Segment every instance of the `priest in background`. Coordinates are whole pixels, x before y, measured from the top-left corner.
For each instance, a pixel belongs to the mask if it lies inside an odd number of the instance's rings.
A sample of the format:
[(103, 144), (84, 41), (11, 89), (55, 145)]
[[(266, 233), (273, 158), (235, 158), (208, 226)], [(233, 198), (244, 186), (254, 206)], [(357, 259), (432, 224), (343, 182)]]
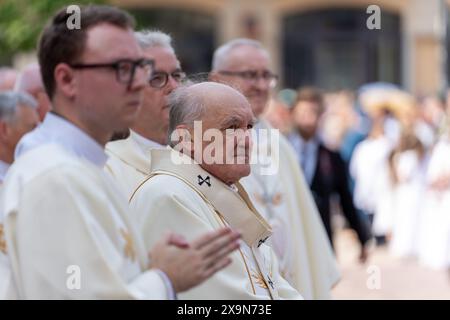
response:
[(167, 145), (167, 136), (169, 112), (167, 102), (167, 97), (180, 83), (185, 77), (171, 43), (173, 39), (168, 35), (159, 31), (141, 31), (134, 33), (145, 57), (155, 61), (154, 71), (144, 89), (143, 104), (135, 121), (131, 127), (129, 137), (124, 140), (119, 140), (111, 142), (106, 145), (106, 150), (109, 157), (105, 167), (106, 172), (112, 176), (121, 186), (128, 199), (132, 192), (145, 178), (150, 173), (151, 161), (150, 149), (163, 148)]

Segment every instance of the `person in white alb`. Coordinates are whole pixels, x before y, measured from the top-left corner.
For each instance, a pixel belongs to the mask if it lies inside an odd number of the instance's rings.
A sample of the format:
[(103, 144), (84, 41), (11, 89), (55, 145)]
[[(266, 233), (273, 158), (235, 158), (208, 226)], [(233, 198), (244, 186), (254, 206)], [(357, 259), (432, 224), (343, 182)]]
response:
[[(26, 94), (10, 91), (0, 92), (0, 204), (4, 180), (10, 167), (13, 162), (14, 149), (21, 137), (27, 132), (33, 129), (40, 122), (36, 110), (36, 101), (31, 97)], [(8, 250), (5, 239), (3, 221), (3, 216), (0, 211), (0, 300), (5, 299), (14, 299), (17, 295), (11, 271), (8, 255)]]
[(112, 179), (101, 170), (108, 159), (103, 148), (115, 132), (128, 128), (139, 111), (142, 99), (142, 90), (152, 71), (153, 61), (144, 58), (134, 36), (132, 18), (122, 10), (108, 6), (86, 6), (81, 8), (82, 29), (68, 30), (65, 25), (69, 16), (65, 7), (56, 13), (42, 33), (38, 53), (44, 84), (54, 107), (53, 112), (47, 115), (42, 125), (24, 137), (19, 144), (19, 153), (5, 180), (0, 210), (5, 216), (5, 236), (15, 282), (20, 299), (174, 299), (176, 294), (197, 285), (232, 262), (227, 255), (238, 247), (238, 234), (228, 228), (201, 235), (189, 243), (181, 236), (171, 233), (163, 234), (151, 249), (145, 250), (130, 220), (127, 202)]
[(155, 61), (155, 69), (144, 90), (143, 105), (135, 121), (131, 127), (130, 135), (127, 139), (110, 142), (106, 146), (106, 151), (109, 156), (105, 169), (122, 187), (126, 196), (130, 197), (132, 192), (150, 172), (151, 160), (150, 150), (164, 148), (167, 144), (167, 136), (169, 113), (167, 102), (167, 97), (180, 83), (185, 77), (172, 45), (170, 36), (159, 31), (142, 31), (134, 33), (146, 57)]
[[(196, 238), (199, 234), (225, 226), (240, 230), (242, 234), (243, 242), (239, 251), (233, 254), (233, 263), (197, 287), (180, 294), (181, 299), (301, 299), (302, 297), (280, 274), (276, 257), (271, 248), (264, 243), (271, 234), (271, 228), (264, 218), (256, 210), (243, 187), (239, 184), (239, 180), (250, 173), (249, 159), (251, 139), (244, 135), (253, 125), (253, 117), (249, 103), (243, 95), (226, 85), (210, 82), (205, 82), (176, 89), (169, 98), (170, 112), (169, 132), (178, 133), (181, 129), (182, 141), (172, 136), (169, 144), (176, 149), (152, 150), (152, 173), (133, 193), (130, 202), (132, 216), (143, 237), (146, 248), (151, 248), (165, 229), (176, 231), (189, 239)], [(218, 134), (213, 143), (204, 136), (210, 134)], [(201, 124), (201, 129), (193, 128), (194, 120)], [(226, 143), (227, 137), (235, 137)], [(215, 155), (211, 159), (208, 155)]]

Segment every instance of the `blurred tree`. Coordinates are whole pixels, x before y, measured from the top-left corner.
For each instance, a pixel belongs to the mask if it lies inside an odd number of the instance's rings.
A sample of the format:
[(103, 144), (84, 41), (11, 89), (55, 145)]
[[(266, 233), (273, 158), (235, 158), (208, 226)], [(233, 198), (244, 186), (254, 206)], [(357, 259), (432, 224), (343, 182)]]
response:
[(36, 43), (40, 33), (47, 21), (56, 11), (64, 6), (73, 4), (77, 5), (81, 5), (90, 3), (94, 3), (98, 4), (108, 2), (105, 0), (0, 0), (0, 62), (9, 62), (14, 54), (21, 51), (29, 51), (36, 48)]

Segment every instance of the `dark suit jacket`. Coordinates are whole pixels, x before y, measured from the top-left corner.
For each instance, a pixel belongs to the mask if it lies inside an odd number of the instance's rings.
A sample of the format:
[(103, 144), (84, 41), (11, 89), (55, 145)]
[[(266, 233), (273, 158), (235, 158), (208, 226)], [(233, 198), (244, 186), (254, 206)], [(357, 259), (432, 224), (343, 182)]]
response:
[(365, 244), (371, 237), (370, 229), (364, 217), (360, 216), (354, 206), (352, 196), (349, 187), (349, 177), (347, 167), (339, 154), (328, 149), (324, 145), (320, 144), (318, 150), (317, 163), (312, 182), (310, 187), (331, 243), (333, 234), (331, 226), (331, 222), (330, 201), (333, 194), (338, 194), (343, 213), (351, 228), (356, 231), (361, 244)]

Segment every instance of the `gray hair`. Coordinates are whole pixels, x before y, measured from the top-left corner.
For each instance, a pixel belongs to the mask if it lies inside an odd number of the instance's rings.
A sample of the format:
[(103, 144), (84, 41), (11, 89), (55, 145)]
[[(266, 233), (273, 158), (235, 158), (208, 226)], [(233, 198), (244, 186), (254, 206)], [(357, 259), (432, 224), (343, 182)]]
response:
[(157, 30), (142, 30), (134, 33), (137, 40), (141, 48), (144, 49), (155, 47), (160, 47), (168, 49), (175, 53), (174, 49), (172, 46), (172, 39), (170, 35), (161, 31)]
[(194, 121), (201, 119), (205, 111), (205, 107), (203, 99), (197, 94), (193, 94), (189, 89), (193, 84), (187, 84), (189, 85), (184, 85), (177, 88), (168, 96), (168, 105), (170, 109), (169, 119), (168, 138), (169, 146), (174, 147), (178, 141), (172, 141), (171, 136), (177, 126), (184, 124), (189, 126), (193, 125)]
[(14, 121), (17, 114), (18, 106), (24, 106), (29, 107), (34, 109), (37, 107), (37, 103), (35, 99), (28, 94), (21, 92), (8, 91), (0, 92), (0, 120), (7, 122), (11, 122)]
[(238, 38), (227, 42), (216, 49), (213, 55), (212, 64), (212, 71), (216, 71), (222, 68), (226, 61), (227, 57), (231, 51), (238, 47), (243, 46), (250, 46), (262, 50), (268, 54), (267, 50), (262, 46), (261, 42), (254, 40), (246, 38)]

